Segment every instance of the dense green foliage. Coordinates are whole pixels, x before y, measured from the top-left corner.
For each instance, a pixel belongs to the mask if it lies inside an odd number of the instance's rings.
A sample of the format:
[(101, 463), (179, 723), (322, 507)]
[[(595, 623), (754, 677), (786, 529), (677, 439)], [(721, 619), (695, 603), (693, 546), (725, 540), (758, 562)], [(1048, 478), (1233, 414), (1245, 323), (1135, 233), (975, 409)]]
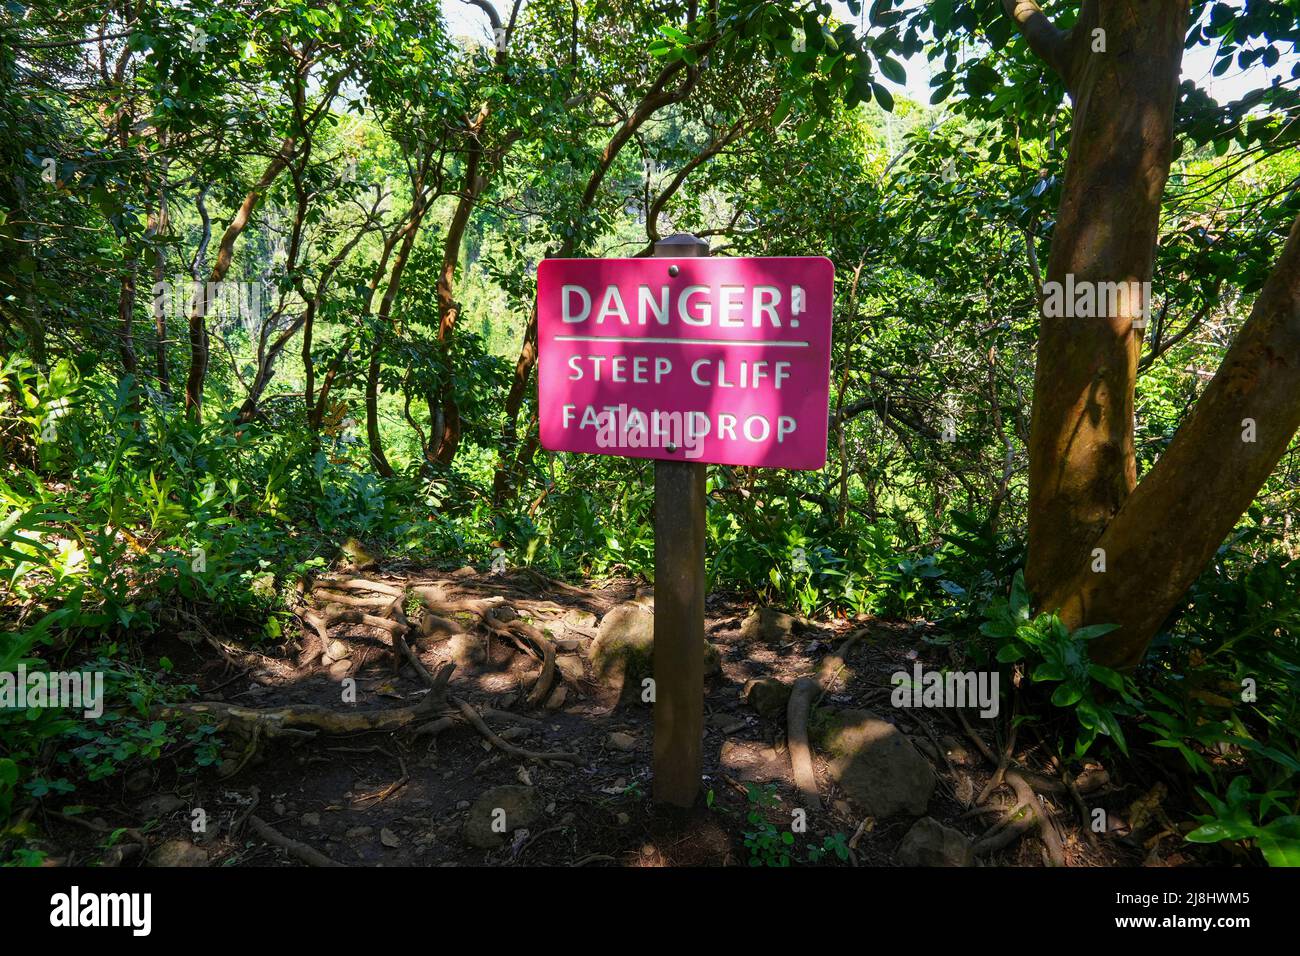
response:
[[(306, 571), (334, 561), (345, 538), (422, 565), (486, 567), (499, 547), (510, 564), (570, 577), (652, 574), (652, 484), (648, 462), (537, 452), (534, 381), (524, 366), (537, 262), (548, 255), (634, 256), (674, 230), (709, 236), (718, 255), (829, 255), (837, 270), (829, 464), (819, 473), (709, 469), (708, 583), (813, 615), (857, 614), (931, 619), (956, 650), (1052, 687), (1051, 701), (1078, 721), (1040, 720), (1066, 760), (1147, 740), (1183, 758), (1163, 771), (1199, 790), (1204, 812), (1189, 839), (1249, 841), (1272, 863), (1299, 861), (1300, 541), (1294, 448), (1162, 635), (1142, 672), (1125, 677), (1087, 663), (1087, 632), (1069, 632), (1023, 593), (1024, 465), (1041, 281), (1067, 144), (1070, 112), (990, 2), (872, 3), (856, 25), (835, 22), (828, 4), (722, 2), (707, 16), (687, 2), (502, 4), (503, 49), (451, 35), (436, 4), (413, 0), (186, 3), (6, 3), (0, 27), (0, 668), (99, 664), (110, 673), (108, 718), (93, 731), (50, 710), (0, 711), (0, 822), (25, 805), (171, 753), (191, 771), (212, 761), (210, 742), (149, 718), (151, 705), (187, 694), (149, 648), (152, 634), (208, 631), (282, 647), (299, 628), (283, 599)], [(1190, 43), (1283, 78), (1223, 104), (1187, 80), (1179, 106), (1179, 155), (1167, 195), (1138, 400), (1139, 470), (1161, 454), (1246, 314), (1296, 209), (1295, 4), (1198, 4)], [(905, 56), (934, 61), (934, 103), (918, 104), (896, 92)], [(198, 310), (175, 291), (215, 275), (236, 297)], [(755, 859), (786, 862), (756, 813)]]

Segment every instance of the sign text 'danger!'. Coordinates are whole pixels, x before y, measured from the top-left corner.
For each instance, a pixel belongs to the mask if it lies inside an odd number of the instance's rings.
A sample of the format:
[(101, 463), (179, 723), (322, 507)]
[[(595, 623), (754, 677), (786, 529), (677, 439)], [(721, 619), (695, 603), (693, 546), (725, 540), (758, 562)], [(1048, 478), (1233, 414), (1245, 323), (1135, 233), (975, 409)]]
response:
[(825, 463), (834, 266), (824, 257), (735, 258), (549, 259), (539, 265), (538, 288), (540, 434), (543, 446), (551, 450), (766, 467), (817, 469)]

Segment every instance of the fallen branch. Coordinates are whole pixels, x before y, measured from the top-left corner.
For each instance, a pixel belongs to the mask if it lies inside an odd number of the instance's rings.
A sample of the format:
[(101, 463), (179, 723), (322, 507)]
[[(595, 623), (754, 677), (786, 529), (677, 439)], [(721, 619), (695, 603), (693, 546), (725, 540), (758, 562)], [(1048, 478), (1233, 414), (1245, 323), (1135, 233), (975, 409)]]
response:
[(321, 867), (339, 867), (343, 866), (309, 845), (285, 836), (257, 815), (250, 815), (248, 822), (256, 833), (265, 841), (283, 849), (292, 857), (310, 866)]

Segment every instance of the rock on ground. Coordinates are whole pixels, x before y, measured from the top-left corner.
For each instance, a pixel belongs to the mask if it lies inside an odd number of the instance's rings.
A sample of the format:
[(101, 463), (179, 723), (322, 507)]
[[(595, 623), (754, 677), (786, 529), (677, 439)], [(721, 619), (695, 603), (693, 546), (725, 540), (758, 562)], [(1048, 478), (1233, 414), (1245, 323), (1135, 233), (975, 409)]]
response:
[(873, 816), (881, 819), (902, 813), (918, 816), (925, 814), (936, 780), (932, 766), (896, 727), (869, 711), (846, 709), (817, 712), (813, 719), (816, 735), (830, 758), (830, 772), (851, 800)]
[[(616, 681), (621, 677), (626, 681), (635, 681), (653, 674), (653, 635), (654, 617), (653, 610), (640, 603), (628, 602), (613, 607), (602, 619), (596, 637), (587, 651), (596, 677), (601, 680)], [(719, 673), (721, 666), (720, 655), (716, 648), (705, 641), (705, 675)]]
[(773, 677), (751, 679), (745, 685), (742, 692), (743, 699), (761, 716), (771, 719), (777, 719), (785, 714), (791, 693), (791, 686)]
[(148, 864), (153, 867), (208, 867), (208, 859), (206, 851), (183, 839), (172, 839), (163, 843), (149, 855)]
[(897, 851), (898, 862), (907, 866), (946, 867), (964, 867), (972, 864), (972, 846), (970, 840), (963, 834), (955, 829), (946, 826), (931, 817), (923, 817), (908, 830)]
[(755, 606), (741, 624), (741, 636), (743, 640), (766, 642), (780, 642), (792, 639), (799, 619), (789, 614), (773, 608)]
[(481, 794), (470, 807), (464, 826), (463, 834), (466, 842), (475, 847), (490, 849), (502, 846), (513, 831), (530, 826), (540, 818), (543, 812), (541, 799), (534, 787), (520, 785), (506, 785), (492, 788)]

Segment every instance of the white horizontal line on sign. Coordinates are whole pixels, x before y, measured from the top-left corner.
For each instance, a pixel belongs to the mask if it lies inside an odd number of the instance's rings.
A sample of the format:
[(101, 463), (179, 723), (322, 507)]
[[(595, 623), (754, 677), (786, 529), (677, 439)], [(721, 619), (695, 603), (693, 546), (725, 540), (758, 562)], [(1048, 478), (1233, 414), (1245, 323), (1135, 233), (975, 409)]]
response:
[(589, 342), (613, 342), (659, 344), (690, 344), (728, 346), (793, 347), (808, 347), (809, 343), (805, 341), (739, 340), (723, 339), (631, 337), (558, 335), (554, 337), (554, 341)]

